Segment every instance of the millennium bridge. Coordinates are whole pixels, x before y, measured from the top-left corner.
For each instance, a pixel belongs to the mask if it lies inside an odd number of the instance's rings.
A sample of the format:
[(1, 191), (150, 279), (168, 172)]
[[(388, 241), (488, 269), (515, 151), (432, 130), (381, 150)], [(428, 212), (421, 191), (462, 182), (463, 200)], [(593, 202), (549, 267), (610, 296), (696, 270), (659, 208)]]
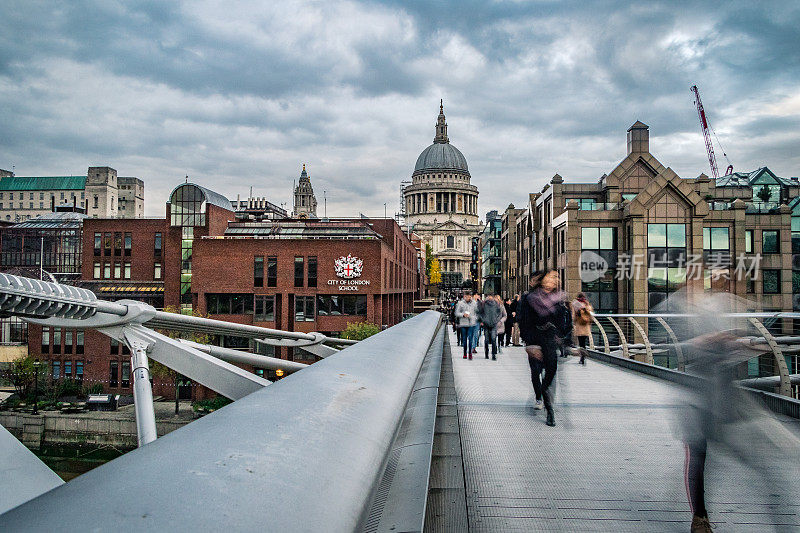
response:
[[(483, 357), (480, 350), (474, 360), (463, 360), (454, 336), (439, 313), (427, 311), (358, 343), (312, 334), (280, 331), (160, 312), (135, 301), (105, 302), (83, 289), (0, 274), (0, 312), (45, 325), (96, 329), (129, 346), (131, 353), (139, 448), (65, 483), (4, 429), (0, 428), (0, 531), (8, 531), (453, 531), (687, 531), (691, 516), (684, 485), (684, 446), (677, 428), (686, 411), (685, 395), (706, 385), (692, 370), (693, 353), (676, 324), (693, 318), (688, 315), (595, 315), (595, 334), (586, 367), (572, 357), (560, 359), (556, 383), (556, 428), (545, 426), (543, 412), (535, 410), (527, 358), (521, 347), (504, 347), (496, 362)], [(791, 373), (785, 355), (797, 352), (800, 338), (775, 331), (775, 322), (800, 318), (792, 313), (730, 314), (750, 329), (740, 340), (774, 361), (775, 375), (739, 381), (735, 386), (755, 404), (757, 419), (730, 428), (734, 438), (719, 447), (710, 441), (705, 483), (710, 519), (722, 531), (791, 531), (800, 529), (800, 403), (795, 397), (800, 376)], [(231, 399), (235, 402), (162, 437), (156, 435), (148, 367), (151, 358)], [(311, 365), (168, 338), (152, 328), (243, 336), (270, 344), (303, 348), (322, 359)], [(232, 363), (284, 370), (289, 376), (272, 384)]]

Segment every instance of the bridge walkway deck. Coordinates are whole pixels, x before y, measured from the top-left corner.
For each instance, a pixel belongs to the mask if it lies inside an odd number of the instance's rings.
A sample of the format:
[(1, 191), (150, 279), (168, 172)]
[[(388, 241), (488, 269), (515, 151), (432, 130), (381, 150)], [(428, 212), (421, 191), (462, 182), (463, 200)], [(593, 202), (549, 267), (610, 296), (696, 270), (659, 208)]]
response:
[[(691, 515), (684, 486), (684, 446), (676, 432), (674, 421), (682, 412), (679, 387), (652, 377), (591, 360), (584, 368), (575, 357), (559, 359), (555, 402), (557, 427), (546, 427), (544, 411), (534, 410), (529, 368), (523, 347), (505, 347), (496, 361), (484, 359), (482, 346), (473, 360), (462, 360), (462, 351), (451, 334), (450, 342), (455, 382), (469, 526), (469, 531), (688, 531)], [(789, 531), (800, 527), (800, 474), (800, 463), (785, 456), (765, 461), (769, 475), (781, 481), (779, 487), (769, 486), (763, 475), (740, 462), (724, 450), (709, 444), (706, 472), (706, 499), (712, 521), (723, 531), (768, 531), (780, 524)], [(785, 419), (778, 423), (800, 437), (800, 421)], [(756, 448), (751, 450), (755, 458), (764, 451)]]

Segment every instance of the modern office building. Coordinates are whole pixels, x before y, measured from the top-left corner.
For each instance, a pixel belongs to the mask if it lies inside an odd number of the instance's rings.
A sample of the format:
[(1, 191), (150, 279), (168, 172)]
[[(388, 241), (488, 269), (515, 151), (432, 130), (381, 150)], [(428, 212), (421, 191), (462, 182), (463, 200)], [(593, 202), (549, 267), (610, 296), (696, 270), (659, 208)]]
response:
[[(286, 330), (335, 334), (345, 329), (350, 322), (367, 321), (386, 327), (396, 324), (413, 309), (413, 301), (418, 297), (420, 280), (418, 251), (394, 219), (270, 220), (251, 221), (237, 220), (232, 204), (221, 195), (191, 182), (175, 187), (166, 205), (166, 217), (131, 220), (108, 218), (86, 219), (83, 226), (81, 286), (94, 290), (102, 300), (135, 299), (184, 313), (194, 312), (229, 321)], [(130, 363), (126, 349), (96, 331), (69, 331), (31, 326), (29, 334), (32, 355), (59, 363), (52, 366), (55, 378), (67, 375), (73, 378), (80, 367), (81, 379), (101, 383), (111, 392), (131, 392)], [(314, 357), (301, 350), (252, 345), (245, 339), (222, 337), (212, 341), (230, 347), (311, 362)], [(175, 390), (172, 381), (155, 381), (154, 393), (174, 398)], [(209, 392), (200, 387), (187, 387), (180, 394), (202, 397)]]
[(480, 236), (480, 240), (481, 260), (480, 264), (481, 280), (481, 292), (485, 294), (502, 294), (501, 282), (502, 276), (502, 218), (496, 210), (492, 210), (486, 214), (486, 224)]
[(564, 288), (571, 296), (583, 290), (598, 311), (645, 313), (655, 308), (669, 312), (668, 294), (684, 288), (691, 297), (700, 297), (709, 289), (723, 290), (744, 297), (747, 309), (774, 310), (797, 310), (798, 274), (793, 268), (800, 232), (800, 181), (778, 177), (765, 166), (749, 173), (736, 173), (714, 180), (703, 174), (693, 178), (682, 178), (650, 153), (648, 126), (638, 121), (627, 131), (627, 154), (618, 165), (592, 183), (566, 181), (557, 173), (530, 204), (535, 252), (534, 269), (556, 268), (561, 275)]
[(133, 177), (118, 177), (115, 169), (108, 167), (89, 167), (86, 176), (39, 176), (33, 177), (17, 176), (12, 172), (0, 170), (0, 220), (18, 222), (35, 218), (52, 212), (58, 207), (71, 206), (83, 209), (89, 217), (100, 217), (139, 218), (144, 216), (144, 183), (141, 179)]

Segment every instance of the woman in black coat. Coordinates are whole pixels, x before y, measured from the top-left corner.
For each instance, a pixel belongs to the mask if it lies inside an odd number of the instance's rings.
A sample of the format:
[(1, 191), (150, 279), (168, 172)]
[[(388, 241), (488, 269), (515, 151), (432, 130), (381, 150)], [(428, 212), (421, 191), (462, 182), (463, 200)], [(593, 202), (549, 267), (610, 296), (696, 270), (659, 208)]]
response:
[[(547, 425), (554, 426), (555, 422), (551, 394), (549, 390), (557, 371), (558, 349), (568, 335), (571, 324), (571, 316), (566, 304), (564, 292), (559, 289), (559, 274), (553, 269), (535, 272), (531, 280), (531, 290), (520, 299), (517, 316), (521, 336), (528, 352), (532, 381), (536, 397), (536, 409), (541, 409), (543, 405), (547, 412)], [(544, 378), (540, 379), (542, 368), (544, 372)]]

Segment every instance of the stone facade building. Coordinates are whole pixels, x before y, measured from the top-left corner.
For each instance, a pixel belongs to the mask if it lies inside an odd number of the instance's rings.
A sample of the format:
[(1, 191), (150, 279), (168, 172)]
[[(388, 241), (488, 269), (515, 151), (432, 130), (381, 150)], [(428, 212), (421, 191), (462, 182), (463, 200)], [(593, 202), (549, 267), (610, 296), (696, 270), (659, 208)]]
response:
[(66, 205), (83, 208), (89, 217), (102, 218), (139, 218), (144, 216), (144, 183), (141, 179), (133, 177), (118, 177), (115, 169), (108, 167), (89, 167), (86, 176), (55, 176), (33, 177), (17, 176), (12, 172), (0, 170), (0, 220), (12, 222), (20, 222), (53, 212), (57, 207)]
[[(568, 183), (557, 173), (537, 196), (531, 198), (530, 211), (534, 262), (531, 269), (554, 268), (561, 274), (563, 287), (571, 296), (583, 290), (598, 312), (646, 313), (658, 305), (660, 311), (669, 311), (664, 303), (670, 293), (683, 289), (693, 298), (713, 289), (731, 292), (749, 301), (742, 310), (798, 310), (800, 272), (793, 269), (800, 242), (800, 181), (778, 177), (764, 166), (750, 173), (736, 173), (714, 180), (703, 174), (693, 178), (682, 178), (650, 154), (648, 126), (638, 121), (628, 131), (626, 157), (614, 168), (594, 183)], [(596, 280), (587, 274), (587, 257), (603, 259), (606, 268)]]
[(440, 102), (440, 112), (437, 119), (434, 141), (418, 157), (412, 176), (412, 183), (403, 190), (406, 218), (409, 229), (421, 237), (425, 244), (429, 244), (440, 263), (443, 275), (450, 274), (460, 275), (464, 281), (470, 278), (471, 243), (473, 237), (479, 236), (483, 229), (478, 217), (478, 188), (470, 183), (471, 177), (465, 157), (449, 140), (443, 106)]
[(304, 163), (298, 184), (294, 190), (294, 202), (292, 216), (298, 218), (317, 218), (317, 203), (311, 183), (310, 177), (307, 172)]
[(505, 296), (512, 296), (517, 293), (522, 292), (519, 282), (518, 271), (518, 256), (519, 252), (517, 238), (517, 225), (518, 219), (524, 215), (527, 209), (517, 209), (512, 202), (506, 209), (501, 218), (501, 245), (502, 263), (501, 286), (501, 294)]

